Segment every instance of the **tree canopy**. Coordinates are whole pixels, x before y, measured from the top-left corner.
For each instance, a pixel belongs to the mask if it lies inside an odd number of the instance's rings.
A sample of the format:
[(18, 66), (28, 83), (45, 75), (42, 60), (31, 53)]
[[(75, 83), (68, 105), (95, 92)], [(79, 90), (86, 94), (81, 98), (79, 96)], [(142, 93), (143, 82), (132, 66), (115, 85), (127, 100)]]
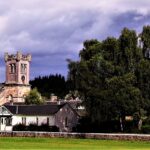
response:
[(136, 31), (125, 28), (121, 31), (119, 38), (109, 37), (102, 41), (99, 41), (95, 39), (85, 41), (83, 44), (83, 49), (79, 52), (80, 60), (78, 61), (70, 61), (68, 65), (69, 71), (69, 80), (71, 80), (74, 86), (74, 90), (78, 90), (82, 96), (85, 106), (89, 116), (93, 122), (99, 123), (103, 120), (124, 119), (128, 115), (132, 115), (142, 109), (147, 110), (147, 113), (149, 113), (150, 93), (150, 63), (149, 59), (145, 58), (143, 51), (150, 47), (149, 41), (150, 39), (150, 26), (144, 26), (142, 32), (140, 36), (144, 44), (143, 48), (138, 47), (137, 40), (138, 42), (138, 37)]
[(39, 92), (40, 92), (42, 96), (48, 99), (49, 99), (51, 94), (55, 94), (56, 95), (60, 98), (64, 98), (67, 93), (68, 95), (70, 89), (70, 85), (69, 81), (65, 81), (65, 80), (64, 76), (60, 75), (61, 74), (58, 74), (54, 75), (44, 76), (40, 77), (42, 76), (37, 77), (33, 80), (30, 81), (31, 87), (33, 88), (37, 88)]
[(43, 99), (42, 99), (41, 95), (35, 87), (34, 89), (32, 89), (28, 95), (27, 95), (25, 99), (25, 103), (29, 105), (30, 104), (40, 104), (44, 103)]

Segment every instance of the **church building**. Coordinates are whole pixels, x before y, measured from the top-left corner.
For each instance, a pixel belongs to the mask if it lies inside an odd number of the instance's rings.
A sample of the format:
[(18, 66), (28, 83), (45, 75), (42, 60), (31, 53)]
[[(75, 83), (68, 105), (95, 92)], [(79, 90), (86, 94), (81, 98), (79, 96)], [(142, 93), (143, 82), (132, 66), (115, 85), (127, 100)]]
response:
[(11, 102), (24, 102), (24, 100), (25, 96), (29, 93), (30, 89), (29, 81), (30, 77), (29, 72), (30, 69), (31, 55), (23, 55), (20, 51), (19, 53), (18, 51), (16, 55), (10, 55), (7, 53), (5, 53), (5, 58), (4, 56), (6, 67), (6, 79), (5, 83), (1, 84), (0, 87), (0, 105), (3, 105), (4, 103)]

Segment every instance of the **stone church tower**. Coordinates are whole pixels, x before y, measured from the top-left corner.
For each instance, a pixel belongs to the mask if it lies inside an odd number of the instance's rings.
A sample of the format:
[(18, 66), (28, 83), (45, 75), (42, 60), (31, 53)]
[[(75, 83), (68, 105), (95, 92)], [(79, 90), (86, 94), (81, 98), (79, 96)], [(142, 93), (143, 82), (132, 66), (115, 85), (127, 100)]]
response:
[(24, 102), (24, 97), (29, 93), (30, 89), (29, 81), (30, 77), (29, 73), (30, 67), (31, 55), (24, 55), (20, 52), (16, 52), (18, 53), (15, 55), (10, 55), (7, 53), (5, 53), (5, 57), (4, 57), (6, 65), (6, 80), (2, 87), (1, 86), (0, 93), (0, 105), (5, 103), (8, 102)]

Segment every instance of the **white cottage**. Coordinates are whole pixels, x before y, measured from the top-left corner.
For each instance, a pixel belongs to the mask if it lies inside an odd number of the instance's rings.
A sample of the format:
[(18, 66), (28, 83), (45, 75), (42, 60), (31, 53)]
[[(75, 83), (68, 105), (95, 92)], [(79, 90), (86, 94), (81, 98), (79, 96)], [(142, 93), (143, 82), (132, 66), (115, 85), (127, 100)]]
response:
[(27, 126), (31, 124), (35, 124), (39, 126), (42, 124), (46, 124), (50, 126), (56, 126), (58, 127), (60, 131), (71, 131), (73, 127), (75, 127), (78, 122), (79, 117), (75, 110), (67, 103), (63, 104), (59, 104), (43, 105), (9, 105), (1, 106), (0, 109), (0, 131), (12, 131), (13, 126), (19, 124), (23, 124)]
[(0, 108), (0, 131), (11, 131), (12, 129), (12, 117), (13, 115), (6, 107), (2, 106)]

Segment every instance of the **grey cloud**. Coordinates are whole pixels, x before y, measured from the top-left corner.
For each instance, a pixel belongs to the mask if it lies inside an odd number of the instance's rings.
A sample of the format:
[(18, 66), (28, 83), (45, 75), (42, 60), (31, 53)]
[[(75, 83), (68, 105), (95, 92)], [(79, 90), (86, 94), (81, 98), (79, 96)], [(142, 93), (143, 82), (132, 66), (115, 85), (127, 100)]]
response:
[(31, 76), (32, 78), (39, 75), (44, 75), (52, 73), (61, 73), (66, 76), (67, 72), (67, 65), (66, 58), (70, 58), (74, 60), (78, 60), (78, 52), (82, 49), (82, 45), (83, 41), (87, 39), (96, 38), (102, 40), (108, 36), (118, 36), (121, 29), (125, 26), (135, 29), (140, 30), (144, 24), (148, 24), (150, 16), (149, 15), (150, 7), (149, 9), (150, 1), (148, 0), (143, 1), (133, 0), (107, 0), (109, 1), (101, 0), (81, 0), (56, 0), (58, 1), (50, 0), (28, 0), (24, 1), (16, 0), (8, 0), (4, 1), (0, 0), (0, 5), (0, 67), (1, 71), (0, 76), (0, 81), (3, 81), (4, 69), (3, 55), (6, 50), (10, 53), (16, 53), (17, 50), (22, 50), (23, 53), (31, 53), (33, 56), (33, 60), (31, 64)]

